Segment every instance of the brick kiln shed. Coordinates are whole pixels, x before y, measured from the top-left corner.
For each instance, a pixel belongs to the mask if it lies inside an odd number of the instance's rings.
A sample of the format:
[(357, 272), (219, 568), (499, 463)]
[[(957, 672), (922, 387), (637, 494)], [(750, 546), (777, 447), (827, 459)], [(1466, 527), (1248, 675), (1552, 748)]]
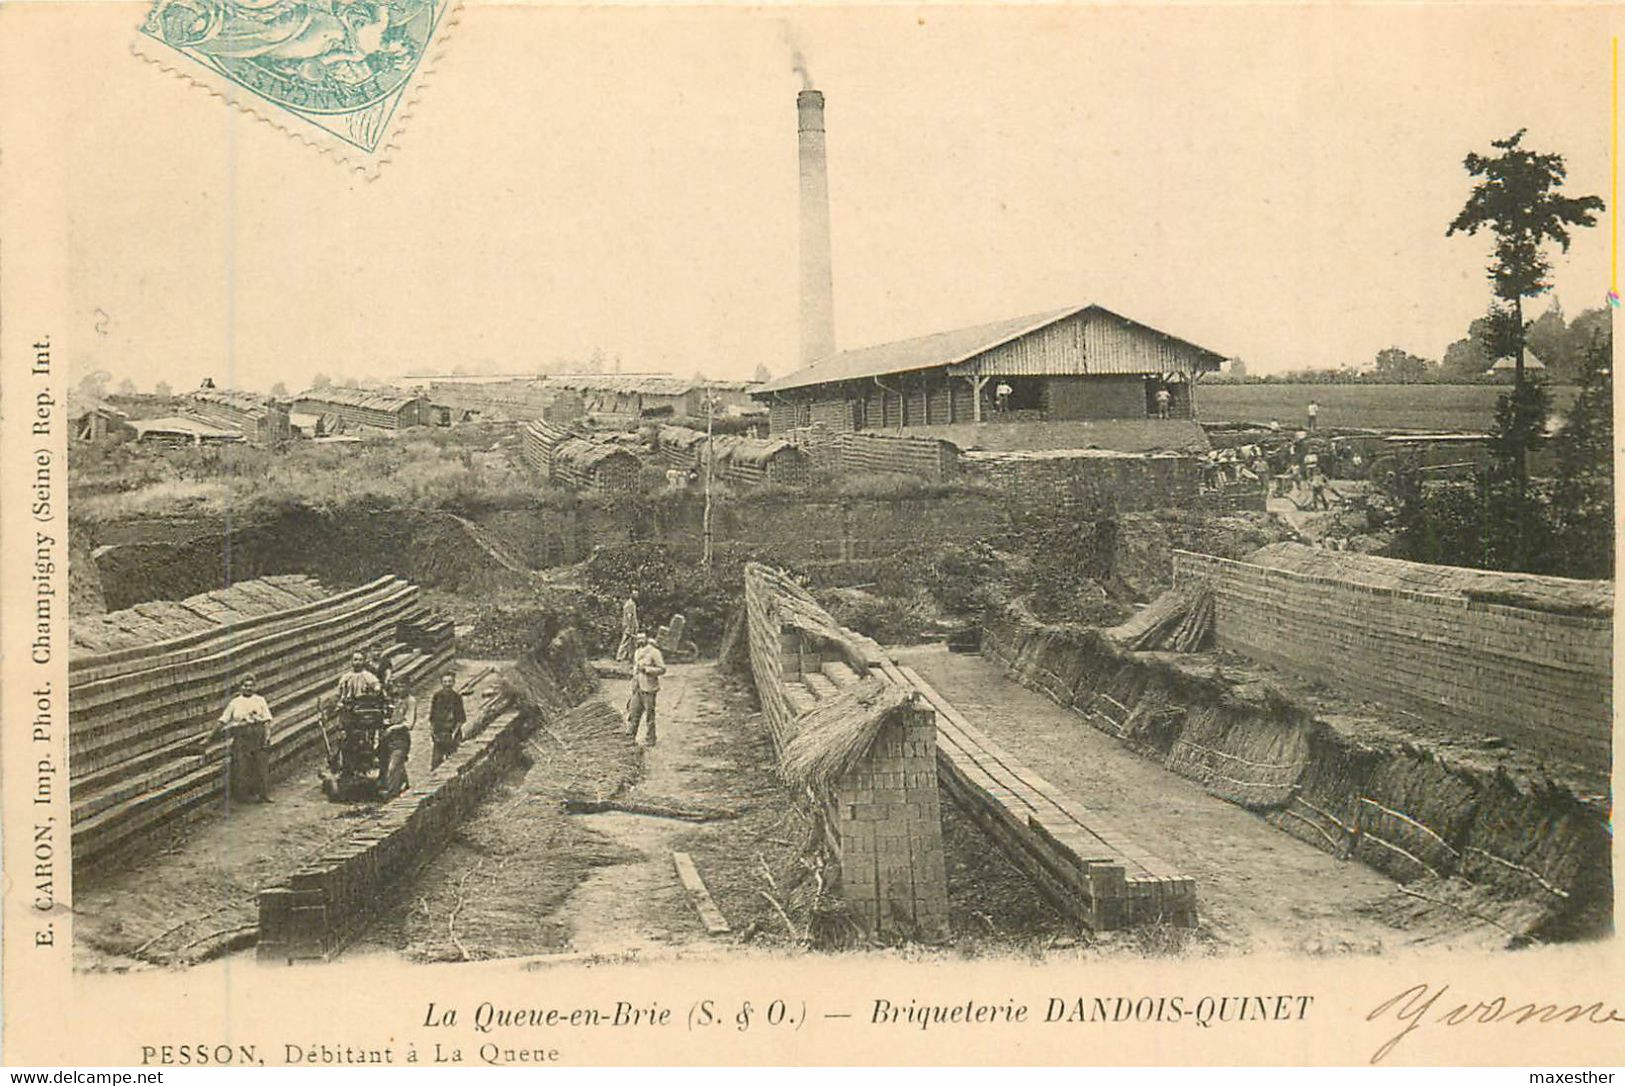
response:
[[(829, 355), (754, 389), (752, 396), (768, 404), (773, 434), (822, 422), (832, 432), (940, 427), (997, 422), (1076, 422), (1111, 419), (1144, 420), (1157, 415), (1156, 393), (1165, 387), (1172, 395), (1171, 416), (1188, 420), (1195, 415), (1194, 388), (1200, 375), (1219, 370), (1222, 355), (1093, 304), (1088, 304)], [(1000, 386), (1010, 389), (1000, 404)]]

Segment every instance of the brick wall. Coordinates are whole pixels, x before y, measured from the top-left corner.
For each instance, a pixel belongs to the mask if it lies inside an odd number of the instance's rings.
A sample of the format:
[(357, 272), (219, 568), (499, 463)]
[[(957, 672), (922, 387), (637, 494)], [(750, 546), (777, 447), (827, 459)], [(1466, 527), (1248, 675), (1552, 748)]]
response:
[(841, 434), (836, 439), (836, 469), (844, 474), (889, 473), (914, 475), (937, 481), (957, 477), (959, 469), (959, 450), (954, 446), (938, 439), (911, 437), (861, 431)]
[(1170, 507), (1190, 507), (1196, 503), (1199, 489), (1199, 472), (1194, 458), (1176, 455), (1142, 455), (1090, 450), (1066, 450), (1045, 452), (971, 452), (963, 454), (961, 464), (967, 476), (980, 479), (999, 488), (1021, 504), (1035, 507), (1107, 512), (1134, 512)]
[(1144, 418), (1148, 414), (1144, 378), (1138, 375), (1082, 376), (1048, 378), (1045, 385), (1047, 418), (1051, 420), (1083, 420), (1117, 418)]
[(1464, 738), (1476, 740), (1493, 731), (1594, 764), (1608, 765), (1611, 745), (1612, 631), (1609, 619), (1557, 614), (1277, 569), (1180, 551), (1174, 555), (1175, 582), (1206, 579), (1215, 589), (1218, 644), (1303, 677), (1461, 728)]
[[(840, 432), (829, 426), (815, 426), (785, 430), (774, 428), (775, 437), (798, 447), (807, 455), (809, 470), (823, 475), (884, 473), (914, 475), (936, 481), (956, 478), (959, 473), (959, 449), (951, 443), (932, 437), (907, 436), (869, 430)], [(872, 424), (878, 425), (879, 413), (870, 416)]]
[(834, 803), (840, 846), (843, 898), (869, 930), (886, 931), (894, 927), (896, 915), (908, 918), (915, 933), (936, 937), (947, 931), (946, 876), (936, 764), (936, 720), (930, 709), (918, 709), (883, 727), (862, 763), (838, 782)]

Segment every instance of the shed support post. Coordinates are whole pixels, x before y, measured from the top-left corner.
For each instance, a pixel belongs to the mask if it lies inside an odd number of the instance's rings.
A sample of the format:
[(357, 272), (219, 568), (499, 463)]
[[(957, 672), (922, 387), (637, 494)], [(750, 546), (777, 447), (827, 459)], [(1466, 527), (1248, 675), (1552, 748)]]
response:
[(973, 422), (978, 423), (983, 422), (982, 411), (982, 393), (986, 384), (990, 378), (986, 376), (979, 376), (967, 373), (966, 378), (971, 384), (973, 395)]

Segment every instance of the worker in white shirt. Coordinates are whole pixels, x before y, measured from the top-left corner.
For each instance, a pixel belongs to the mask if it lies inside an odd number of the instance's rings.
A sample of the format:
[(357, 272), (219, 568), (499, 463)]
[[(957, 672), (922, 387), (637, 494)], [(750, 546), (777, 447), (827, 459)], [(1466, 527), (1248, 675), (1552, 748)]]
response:
[(656, 705), (660, 684), (660, 678), (666, 671), (663, 655), (655, 642), (646, 634), (638, 634), (638, 646), (633, 659), (633, 689), (628, 708), (627, 728), (629, 737), (636, 743), (640, 722), (647, 721), (643, 746), (653, 747), (656, 742)]
[(268, 803), (269, 751), (269, 730), (272, 714), (266, 699), (255, 691), (255, 681), (253, 675), (246, 675), (240, 680), (236, 696), (232, 697), (219, 718), (219, 728), (216, 734), (223, 734), (231, 738), (231, 752), (227, 782), (227, 798)]

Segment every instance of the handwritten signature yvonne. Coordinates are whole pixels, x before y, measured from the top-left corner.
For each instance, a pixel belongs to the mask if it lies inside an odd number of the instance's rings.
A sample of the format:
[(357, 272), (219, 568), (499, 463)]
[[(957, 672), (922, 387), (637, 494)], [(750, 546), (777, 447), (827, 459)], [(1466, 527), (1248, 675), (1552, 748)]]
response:
[(1468, 1025), (1580, 1023), (1594, 1025), (1625, 1024), (1625, 1019), (1616, 1008), (1599, 1001), (1588, 1004), (1570, 1004), (1521, 1002), (1502, 996), (1476, 1002), (1445, 1003), (1437, 1013), (1431, 1013), (1450, 987), (1447, 983), (1434, 990), (1426, 984), (1418, 984), (1405, 989), (1367, 1013), (1366, 1020), (1372, 1022), (1388, 1017), (1403, 1023), (1403, 1028), (1376, 1050), (1369, 1063), (1376, 1064), (1388, 1056), (1401, 1041), (1424, 1025), (1464, 1026)]

